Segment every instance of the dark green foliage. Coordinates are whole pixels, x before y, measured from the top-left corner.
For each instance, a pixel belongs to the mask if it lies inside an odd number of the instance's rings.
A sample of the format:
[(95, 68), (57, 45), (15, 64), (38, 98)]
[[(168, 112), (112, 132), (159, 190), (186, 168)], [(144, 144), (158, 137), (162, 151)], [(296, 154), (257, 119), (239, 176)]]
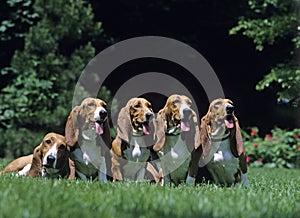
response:
[(298, 106), (300, 99), (299, 91), (300, 87), (300, 67), (298, 58), (300, 46), (300, 34), (299, 13), (298, 13), (300, 1), (298, 0), (248, 0), (249, 11), (239, 20), (238, 25), (230, 30), (230, 34), (236, 34), (240, 32), (254, 41), (257, 50), (263, 51), (266, 45), (277, 46), (281, 44), (288, 47), (290, 54), (286, 59), (282, 59), (281, 62), (272, 68), (269, 74), (265, 75), (263, 79), (257, 84), (256, 89), (260, 91), (272, 86), (274, 83), (279, 85), (277, 90), (278, 102), (289, 103), (293, 106)]
[[(30, 27), (28, 32), (25, 36), (25, 41), (24, 48), (15, 52), (8, 73), (13, 74), (13, 80), (0, 91), (0, 125), (4, 128), (0, 133), (0, 139), (1, 151), (6, 150), (9, 145), (7, 141), (9, 139), (11, 143), (17, 146), (34, 146), (26, 142), (22, 145), (18, 144), (20, 139), (25, 137), (18, 133), (22, 128), (26, 128), (28, 132), (29, 137), (37, 135), (42, 136), (45, 132), (52, 131), (63, 133), (66, 119), (71, 109), (72, 105), (73, 92), (78, 78), (86, 65), (95, 55), (95, 49), (92, 44), (96, 38), (101, 37), (101, 23), (94, 21), (94, 16), (91, 6), (80, 0), (71, 1), (55, 0), (46, 1), (42, 0), (36, 0), (33, 6), (34, 12), (39, 19), (38, 22)], [(11, 148), (13, 154), (22, 155), (26, 149), (21, 149), (19, 153)], [(13, 136), (18, 135), (17, 139)]]

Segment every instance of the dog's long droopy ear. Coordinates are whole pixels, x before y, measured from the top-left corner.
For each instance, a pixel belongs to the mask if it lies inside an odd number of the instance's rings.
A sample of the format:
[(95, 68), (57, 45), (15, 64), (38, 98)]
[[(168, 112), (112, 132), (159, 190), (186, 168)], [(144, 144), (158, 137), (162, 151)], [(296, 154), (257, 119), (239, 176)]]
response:
[(167, 127), (166, 126), (166, 120), (164, 114), (164, 110), (161, 110), (157, 115), (157, 116), (153, 123), (154, 123), (155, 132), (154, 135), (156, 143), (154, 144), (153, 149), (156, 152), (160, 151), (163, 148), (165, 140), (165, 131)]
[(192, 119), (190, 124), (191, 128), (190, 131), (186, 132), (182, 132), (183, 139), (185, 140), (187, 147), (189, 151), (190, 152), (191, 152), (199, 147), (200, 147), (200, 133), (198, 121), (197, 115), (193, 110), (192, 113)]
[(240, 162), (240, 167), (243, 173), (245, 173), (247, 172), (246, 153), (246, 152), (242, 138), (242, 137), (238, 120), (236, 117), (234, 117), (235, 121), (235, 131), (231, 136), (230, 144), (231, 150), (234, 156), (239, 158)]
[(65, 128), (65, 134), (66, 142), (67, 146), (72, 147), (77, 143), (78, 139), (79, 131), (78, 124), (78, 120), (79, 116), (80, 106), (77, 106), (73, 108), (67, 120)]
[(109, 119), (107, 118), (103, 125), (104, 125), (103, 127), (104, 131), (103, 135), (101, 137), (108, 149), (109, 151), (112, 147), (111, 142), (111, 135), (110, 130)]
[(117, 134), (117, 136), (127, 143), (129, 144), (130, 142), (130, 137), (132, 133), (131, 120), (130, 122), (129, 106), (127, 105), (120, 110), (117, 123), (118, 123)]
[(211, 145), (211, 143), (209, 139), (209, 135), (211, 130), (210, 127), (209, 123), (210, 121), (210, 110), (203, 118), (202, 116), (200, 127), (200, 144), (202, 145), (203, 155), (205, 157), (209, 154)]
[(194, 125), (195, 130), (194, 137), (194, 149), (197, 149), (201, 144), (200, 135), (200, 131), (198, 121), (197, 115), (193, 110), (193, 120), (195, 127)]
[(30, 169), (28, 173), (29, 176), (34, 177), (41, 176), (42, 174), (42, 143), (40, 145), (35, 148), (33, 153), (33, 157)]

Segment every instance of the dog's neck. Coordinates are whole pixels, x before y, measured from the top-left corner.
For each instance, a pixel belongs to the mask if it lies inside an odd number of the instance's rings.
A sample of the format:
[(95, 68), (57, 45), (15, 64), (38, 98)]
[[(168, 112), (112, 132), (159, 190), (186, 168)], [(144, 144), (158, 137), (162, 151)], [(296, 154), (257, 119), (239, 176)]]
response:
[(231, 134), (230, 130), (220, 127), (213, 132), (209, 134), (209, 137), (210, 149), (209, 153), (205, 156), (201, 156), (204, 158), (201, 158), (200, 162), (200, 166), (204, 166), (210, 161), (214, 158), (214, 154), (218, 152), (221, 146), (222, 146), (222, 149), (230, 149), (230, 134)]
[(142, 161), (146, 161), (147, 155), (148, 155), (150, 151), (147, 148), (146, 141), (145, 143), (144, 135), (132, 135), (131, 138), (129, 148), (124, 151), (124, 154), (127, 159), (131, 161), (137, 162)]
[(97, 136), (97, 135), (94, 129), (90, 128), (88, 129), (82, 130), (82, 140), (95, 141), (95, 140)]
[(176, 126), (174, 126), (166, 130), (165, 134), (167, 135), (171, 135), (176, 136), (180, 134), (181, 134), (181, 128)]
[(211, 142), (218, 141), (222, 141), (227, 139), (228, 137), (229, 139), (230, 134), (230, 130), (226, 128), (220, 127), (219, 127), (213, 132), (209, 134), (211, 135), (209, 135), (211, 140), (213, 141)]

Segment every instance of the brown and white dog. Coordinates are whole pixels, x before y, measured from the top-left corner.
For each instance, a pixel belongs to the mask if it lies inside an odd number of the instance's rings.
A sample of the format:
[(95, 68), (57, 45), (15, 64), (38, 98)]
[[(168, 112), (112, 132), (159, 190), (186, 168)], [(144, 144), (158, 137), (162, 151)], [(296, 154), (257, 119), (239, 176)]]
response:
[(160, 156), (161, 164), (165, 182), (172, 182), (176, 184), (186, 182), (192, 186), (195, 182), (195, 178), (197, 173), (199, 158), (194, 159), (194, 156), (200, 157), (201, 154), (199, 148), (197, 151), (195, 148), (199, 147), (200, 143), (199, 127), (196, 113), (191, 109), (192, 102), (187, 96), (174, 94), (169, 97), (163, 109), (159, 111), (155, 120), (155, 135), (157, 139), (157, 143), (153, 146), (153, 150)]
[(109, 151), (111, 147), (111, 140), (107, 109), (106, 108), (106, 104), (103, 100), (96, 98), (87, 98), (82, 101), (81, 105), (73, 108), (67, 120), (65, 130), (65, 135), (67, 144), (71, 149), (71, 159), (74, 160), (75, 172), (74, 171), (74, 166), (71, 166), (71, 177), (74, 177), (76, 171), (76, 176), (84, 180), (91, 178), (93, 179), (97, 178), (100, 181), (107, 181), (107, 165), (109, 165), (110, 158)]
[(65, 137), (61, 135), (54, 133), (48, 133), (44, 138), (40, 145), (35, 148), (33, 154), (21, 157), (16, 159), (7, 165), (0, 173), (17, 172), (19, 176), (27, 176), (35, 177), (40, 176), (48, 178), (55, 178), (60, 177), (64, 178), (68, 177), (70, 172), (69, 163), (69, 151), (66, 145)]
[[(147, 162), (150, 156), (150, 151), (147, 147), (151, 146), (151, 140), (153, 140), (153, 134), (150, 126), (151, 126), (153, 114), (153, 110), (150, 102), (143, 98), (131, 98), (124, 107), (120, 110), (117, 122), (118, 124), (116, 137), (112, 143), (112, 149), (111, 153), (112, 157), (112, 172), (114, 181), (119, 181), (125, 179), (132, 179), (141, 181), (145, 179), (146, 170), (150, 173), (152, 178), (157, 182), (159, 182), (159, 174), (151, 163)], [(150, 142), (147, 140), (150, 139)]]
[(223, 99), (219, 98), (211, 102), (207, 114), (201, 119), (200, 136), (203, 153), (200, 159), (200, 167), (206, 166), (214, 182), (220, 184), (229, 186), (239, 182), (246, 188), (249, 184), (247, 176), (246, 151), (243, 143), (238, 120), (234, 114), (234, 107), (232, 101), (228, 99)]

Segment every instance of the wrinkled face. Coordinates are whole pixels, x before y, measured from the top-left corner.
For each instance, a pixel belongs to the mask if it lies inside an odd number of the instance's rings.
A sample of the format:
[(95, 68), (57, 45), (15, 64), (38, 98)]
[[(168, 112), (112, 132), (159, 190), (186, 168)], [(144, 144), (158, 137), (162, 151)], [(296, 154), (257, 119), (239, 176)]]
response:
[(230, 129), (234, 127), (234, 107), (232, 101), (228, 99), (221, 99), (221, 98), (215, 100), (211, 102), (209, 109), (210, 113), (210, 123), (212, 131), (213, 132), (219, 127)]
[(65, 162), (66, 158), (68, 158), (68, 149), (67, 149), (65, 137), (61, 135), (53, 133), (48, 133), (44, 138), (40, 148), (42, 153), (42, 164), (43, 166), (46, 170), (47, 171), (51, 169), (60, 169), (63, 165)]
[(132, 127), (135, 132), (144, 133), (142, 134), (149, 135), (151, 131), (149, 126), (149, 122), (153, 116), (153, 110), (151, 104), (146, 99), (142, 98), (134, 98), (129, 101), (129, 110)]
[(87, 98), (82, 101), (80, 108), (80, 112), (79, 113), (85, 123), (85, 125), (89, 125), (90, 127), (95, 129), (95, 130), (98, 135), (102, 135), (104, 132), (104, 123), (107, 119), (107, 115), (108, 115), (106, 108), (106, 103), (103, 101), (99, 99), (95, 98)]
[(182, 95), (171, 95), (168, 99), (165, 108), (165, 112), (167, 116), (167, 121), (168, 129), (177, 126), (175, 127), (180, 127), (183, 132), (191, 131), (190, 130), (190, 122), (192, 118), (192, 112), (193, 112), (191, 108), (192, 101), (187, 97)]

